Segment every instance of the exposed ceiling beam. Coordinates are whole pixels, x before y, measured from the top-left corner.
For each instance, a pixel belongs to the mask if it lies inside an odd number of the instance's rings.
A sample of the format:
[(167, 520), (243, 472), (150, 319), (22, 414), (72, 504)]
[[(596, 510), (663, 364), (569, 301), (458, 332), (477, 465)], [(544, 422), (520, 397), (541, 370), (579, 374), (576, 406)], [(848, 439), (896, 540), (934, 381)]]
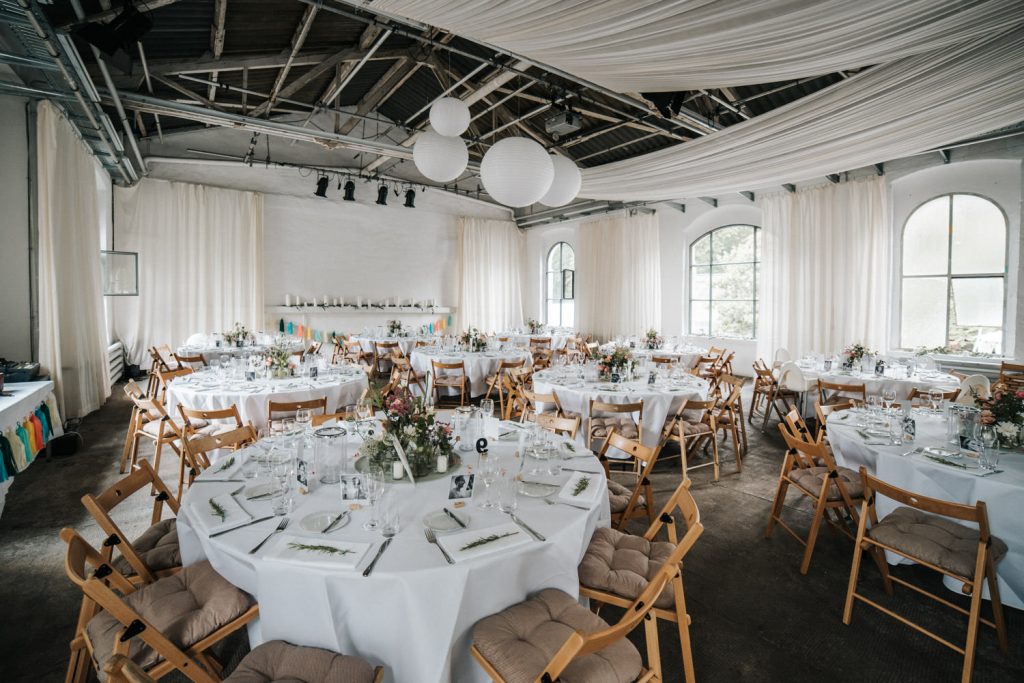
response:
[(157, 81), (169, 87), (183, 95), (214, 110), (223, 111), (222, 108), (207, 98), (184, 86), (178, 83), (173, 80), (157, 74), (152, 74), (152, 79)]
[(290, 51), (286, 61), (278, 73), (265, 106), (264, 111), (254, 110), (253, 115), (257, 116), (263, 113), (268, 113), (273, 106), (296, 57), (301, 49), (319, 9), (318, 5), (307, 5), (303, 15), (292, 37)]
[(407, 61), (402, 59), (396, 61), (374, 86), (364, 95), (356, 106), (354, 115), (349, 115), (348, 119), (338, 127), (337, 132), (348, 135), (359, 123), (362, 117), (376, 109), (385, 96), (392, 91), (396, 84), (403, 82), (407, 79), (409, 70)]
[[(214, 23), (211, 27), (211, 35), (210, 42), (212, 55), (215, 60), (219, 60), (222, 55), (224, 47), (226, 34), (225, 27), (227, 4), (227, 0), (215, 0), (214, 7)], [(215, 100), (217, 91), (216, 86), (210, 85), (208, 92), (208, 98), (211, 102)], [(219, 79), (219, 71), (214, 70), (210, 74), (210, 80), (216, 83)]]
[(752, 202), (755, 202), (755, 193), (750, 191), (741, 191), (740, 194)]
[(796, 192), (796, 188), (795, 184), (787, 183), (781, 184), (784, 189), (790, 193), (794, 193)]
[[(350, 66), (344, 76), (337, 78), (329, 85), (321, 99), (321, 106), (330, 106), (333, 102), (353, 79), (366, 63), (371, 56), (384, 44), (391, 34), (391, 30), (386, 30), (380, 34), (374, 43), (368, 50), (364, 58)], [(404, 61), (403, 58), (398, 61)]]
[[(62, 24), (55, 27), (58, 30), (65, 31), (89, 23), (106, 22), (116, 17), (122, 10), (120, 5), (114, 9), (109, 7), (93, 14), (83, 16), (73, 21)], [(175, 3), (178, 0), (146, 0), (142, 5), (141, 10), (148, 13), (158, 9)]]
[(714, 208), (718, 208), (718, 200), (714, 198), (701, 196), (697, 198)]
[(752, 117), (753, 113), (746, 104), (742, 103), (733, 88), (723, 87), (718, 89), (727, 100), (728, 100), (730, 104), (738, 107), (740, 115), (748, 119)]
[(728, 110), (744, 119), (749, 120), (751, 116), (726, 98), (720, 97), (709, 91), (703, 89), (699, 91), (713, 101), (724, 107)]

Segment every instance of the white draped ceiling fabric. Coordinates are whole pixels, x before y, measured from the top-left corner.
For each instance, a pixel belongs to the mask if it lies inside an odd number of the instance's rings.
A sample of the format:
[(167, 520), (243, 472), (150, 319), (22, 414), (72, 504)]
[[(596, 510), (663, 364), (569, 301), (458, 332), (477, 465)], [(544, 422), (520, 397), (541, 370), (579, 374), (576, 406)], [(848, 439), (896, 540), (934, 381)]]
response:
[(794, 358), (810, 352), (832, 352), (858, 341), (873, 349), (888, 348), (888, 296), (890, 290), (890, 216), (888, 208), (887, 184), (882, 176), (797, 191), (767, 194), (757, 199), (763, 214), (762, 289), (760, 293), (759, 356), (770, 360), (779, 346), (788, 349)]
[(146, 363), (148, 347), (165, 343), (175, 347), (192, 334), (223, 331), (239, 321), (254, 331), (264, 329), (263, 287), (263, 196), (259, 193), (238, 191), (193, 184), (143, 179), (136, 187), (115, 189), (114, 221), (117, 250), (139, 251), (139, 297), (119, 297), (114, 306), (114, 330), (124, 343), (133, 362)]
[(502, 332), (523, 323), (521, 285), (524, 270), (525, 237), (513, 221), (460, 217), (458, 221), (459, 231), (459, 267), (460, 289), (458, 314), (459, 324), (462, 328), (475, 327), (484, 332)]
[(523, 0), (515, 3), (484, 0), (376, 0), (362, 3), (369, 11), (395, 14), (431, 24), (560, 69), (591, 82), (619, 92), (675, 91), (777, 82), (877, 64), (940, 49), (985, 36), (1021, 19), (1020, 0), (861, 0), (629, 0)]
[(600, 339), (609, 339), (622, 335), (631, 335), (643, 330), (661, 329), (661, 262), (658, 218), (656, 214), (640, 213), (635, 215), (614, 215), (586, 221), (580, 225), (576, 272), (581, 275), (577, 288), (577, 328)]
[(110, 181), (58, 109), (47, 100), (39, 103), (37, 124), (39, 266), (39, 345), (38, 354), (40, 363), (54, 381), (60, 410), (66, 419), (81, 417), (99, 408), (110, 394), (106, 357), (107, 335), (104, 312), (100, 260), (100, 248), (103, 225), (100, 202), (110, 197)]
[(584, 170), (580, 196), (598, 199), (657, 201), (760, 189), (823, 176), (919, 153), (1020, 122), (1024, 105), (1024, 30), (1019, 30), (879, 66), (765, 114), (695, 140), (637, 157)]

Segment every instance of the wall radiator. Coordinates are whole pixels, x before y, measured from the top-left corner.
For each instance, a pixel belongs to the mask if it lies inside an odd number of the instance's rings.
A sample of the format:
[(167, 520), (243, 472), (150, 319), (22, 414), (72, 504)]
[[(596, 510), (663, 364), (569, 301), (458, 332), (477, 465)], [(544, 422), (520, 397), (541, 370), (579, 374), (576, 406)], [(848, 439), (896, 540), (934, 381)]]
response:
[(122, 378), (125, 369), (124, 360), (124, 345), (119, 341), (115, 341), (107, 348), (108, 364), (108, 374), (109, 382), (111, 387)]

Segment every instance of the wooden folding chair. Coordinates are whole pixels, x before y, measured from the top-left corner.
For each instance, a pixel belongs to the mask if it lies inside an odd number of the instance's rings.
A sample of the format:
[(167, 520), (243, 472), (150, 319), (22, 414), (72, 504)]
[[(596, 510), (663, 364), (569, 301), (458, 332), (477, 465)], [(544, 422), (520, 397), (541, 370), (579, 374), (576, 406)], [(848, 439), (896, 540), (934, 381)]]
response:
[(420, 396), (425, 397), (427, 393), (425, 381), (426, 379), (426, 374), (416, 372), (408, 358), (401, 354), (401, 350), (392, 349), (391, 361), (392, 365), (392, 374), (397, 377), (399, 383), (411, 389), (412, 386), (416, 386), (420, 391)]
[[(661, 441), (662, 447), (670, 440), (679, 444), (681, 464), (683, 477), (687, 478), (690, 470), (711, 466), (714, 472), (714, 480), (718, 482), (720, 471), (718, 444), (716, 436), (718, 431), (715, 422), (715, 408), (717, 401), (713, 399), (702, 401), (688, 400), (681, 403), (675, 414), (667, 420), (662, 431)], [(703, 446), (710, 446), (712, 454), (711, 462), (698, 465), (689, 465), (690, 459)], [(698, 410), (700, 415), (696, 420), (691, 419)], [(671, 459), (676, 456), (666, 456), (662, 455), (662, 459)]]
[(831, 414), (851, 409), (855, 407), (854, 403), (852, 401), (843, 403), (835, 403), (823, 406), (820, 402), (816, 402), (815, 407), (815, 411), (817, 422), (817, 431), (815, 440), (819, 442), (825, 442), (827, 439), (827, 420)]
[(444, 362), (432, 359), (432, 374), (431, 381), (436, 403), (439, 407), (442, 402), (441, 388), (458, 389), (459, 393), (459, 406), (464, 406), (468, 387), (468, 380), (464, 362), (461, 360), (453, 362)]
[(139, 427), (140, 411), (133, 399), (138, 399), (145, 398), (146, 394), (143, 390), (133, 379), (129, 379), (123, 389), (124, 393), (132, 403), (132, 407), (129, 424), (124, 443), (119, 469), (119, 473), (125, 473), (128, 467), (130, 461), (133, 461), (133, 457), (135, 441), (135, 431)]
[(650, 359), (651, 363), (661, 368), (669, 369), (673, 368), (678, 359), (668, 356), (651, 355)]
[(322, 341), (312, 341), (305, 351), (305, 356), (314, 356), (318, 355), (323, 345)]
[[(620, 436), (631, 439), (641, 439), (643, 432), (643, 400), (627, 403), (608, 403), (591, 398), (588, 404), (586, 443), (589, 450), (594, 451), (595, 442), (603, 442), (612, 429), (616, 430)], [(612, 460), (617, 459), (615, 455), (611, 455)], [(638, 415), (634, 421), (632, 414)], [(605, 450), (602, 444), (599, 450)]]
[(354, 421), (359, 419), (358, 415), (356, 411), (349, 411), (341, 411), (312, 416), (311, 426), (318, 427), (331, 420), (336, 420), (339, 424), (348, 421)]
[(175, 359), (169, 346), (165, 344), (151, 347), (148, 350), (151, 360), (150, 368), (146, 392), (147, 395), (151, 396), (155, 395), (158, 388), (157, 372), (167, 372), (178, 369), (179, 365)]
[[(589, 599), (595, 611), (604, 603), (623, 608), (628, 607), (648, 584), (647, 577), (627, 568), (635, 565), (636, 554), (646, 556), (650, 567), (664, 557), (670, 557), (680, 543), (674, 513), (678, 511), (684, 525), (684, 537), (700, 524), (699, 510), (689, 490), (691, 479), (684, 478), (662, 508), (655, 520), (642, 536), (635, 536), (607, 527), (597, 529), (579, 566), (580, 595)], [(662, 673), (657, 620), (661, 619), (676, 624), (681, 650), (685, 680), (689, 683), (695, 683), (695, 677), (689, 628), (692, 621), (686, 609), (682, 576), (682, 561), (678, 571), (663, 591), (655, 600), (648, 619), (644, 624), (648, 666), (657, 674), (656, 680), (662, 680)], [(666, 530), (668, 542), (658, 541), (658, 536), (662, 529)]]
[(846, 384), (829, 382), (819, 379), (817, 380), (818, 398), (818, 402), (823, 405), (829, 405), (837, 403), (848, 403), (852, 401), (857, 402), (862, 406), (866, 401), (866, 384)]
[(157, 371), (157, 393), (155, 394), (161, 402), (166, 402), (166, 394), (169, 384), (176, 379), (180, 377), (193, 374), (194, 370), (190, 367), (185, 366), (175, 369), (166, 371), (162, 370)]
[(153, 460), (153, 470), (159, 472), (163, 446), (169, 446), (179, 457), (183, 456), (178, 446), (184, 425), (169, 416), (161, 402), (154, 398), (129, 396), (135, 408), (137, 415), (129, 437), (131, 441), (128, 462), (128, 470), (134, 470), (138, 462), (138, 452), (140, 440), (145, 437), (154, 443), (155, 449)]
[(373, 352), (364, 351), (360, 341), (348, 339), (343, 342), (344, 350), (342, 354), (342, 358), (345, 362), (357, 365), (372, 365), (374, 361), (374, 356)]
[(211, 433), (226, 432), (243, 426), (239, 411), (235, 404), (223, 409), (215, 409), (209, 410), (188, 408), (180, 404), (177, 407), (183, 423), (185, 433), (191, 436), (200, 432)]
[[(820, 529), (823, 520), (831, 528), (853, 539), (853, 534), (847, 527), (847, 519), (857, 524), (857, 514), (855, 505), (861, 501), (863, 487), (858, 474), (852, 470), (837, 466), (828, 447), (824, 444), (814, 442), (809, 433), (804, 437), (791, 431), (785, 422), (778, 426), (787, 445), (787, 449), (764, 537), (770, 538), (777, 523), (806, 547), (800, 569), (801, 574), (807, 573)], [(780, 518), (790, 485), (798, 492), (814, 501), (814, 512), (811, 527), (806, 540)]]
[[(990, 534), (986, 503), (981, 501), (968, 505), (922, 496), (892, 485), (870, 475), (863, 466), (860, 470), (864, 491), (842, 623), (850, 625), (855, 599), (864, 602), (964, 656), (961, 682), (971, 681), (979, 623), (995, 628), (1000, 650), (1005, 657), (1008, 653), (1007, 634), (995, 565), (1007, 552), (1006, 544)], [(893, 582), (906, 587), (968, 617), (966, 640), (963, 648), (856, 591), (862, 554), (866, 551), (872, 556), (882, 575), (884, 588), (889, 595), (893, 594)], [(890, 573), (882, 551), (892, 552), (962, 583), (962, 593), (970, 597), (970, 609), (965, 608)], [(876, 507), (878, 496), (886, 497), (902, 505), (879, 521)], [(987, 583), (994, 622), (980, 616), (984, 588)], [(957, 547), (947, 547), (935, 538), (955, 539)]]
[[(682, 561), (703, 531), (700, 521), (694, 521), (683, 538), (654, 574), (636, 599), (626, 604), (624, 613), (616, 625), (610, 627), (599, 617), (580, 605), (574, 598), (556, 589), (542, 591), (528, 600), (482, 620), (474, 627), (471, 654), (494, 682), (521, 681), (557, 681), (564, 674), (566, 679), (586, 680), (586, 658), (603, 651), (607, 662), (621, 655), (608, 647), (621, 643), (626, 653), (635, 652), (632, 645), (622, 642), (631, 631), (647, 618), (667, 586), (680, 575)], [(574, 629), (562, 621), (551, 621), (549, 625), (540, 625), (522, 638), (509, 626), (538, 613), (555, 613), (570, 617), (572, 623), (587, 623), (587, 631)], [(554, 655), (539, 671), (532, 665), (533, 657), (508, 657), (509, 647), (524, 647), (531, 651), (555, 651)], [(642, 683), (660, 680), (658, 672), (643, 668), (636, 680)], [(647, 626), (648, 653), (657, 648), (656, 631)], [(647, 665), (660, 666), (659, 656)], [(573, 667), (578, 660), (582, 669)], [(680, 604), (684, 615), (686, 604)]]
[[(649, 447), (644, 445), (638, 440), (628, 438), (620, 435), (613, 429), (609, 434), (597, 456), (605, 470), (613, 528), (621, 530), (631, 519), (646, 516), (649, 524), (654, 522), (653, 491), (649, 476), (661, 450), (661, 446)], [(627, 455), (638, 471), (634, 487), (630, 489), (611, 479), (607, 453), (610, 448), (616, 449)]]
[(268, 424), (273, 424), (275, 413), (288, 413), (292, 418), (299, 409), (309, 409), (313, 411), (319, 410), (323, 413), (327, 413), (327, 401), (326, 396), (302, 401), (288, 402), (284, 402), (268, 401)]
[(505, 375), (511, 370), (525, 367), (526, 359), (522, 358), (515, 360), (501, 360), (499, 366), (493, 375), (486, 378), (487, 390), (484, 397), (490, 399), (492, 391), (496, 390), (499, 402), (499, 414), (504, 414), (505, 396), (505, 387), (504, 383)]
[[(522, 387), (517, 390), (517, 396), (522, 401), (520, 422), (535, 421), (535, 416), (542, 414), (552, 414), (562, 417), (574, 417), (564, 412), (557, 396), (554, 392), (544, 394)], [(554, 406), (553, 412), (550, 407), (546, 410), (540, 410), (541, 405)]]
[(742, 472), (742, 461), (741, 457), (747, 449), (747, 441), (742, 409), (742, 388), (747, 379), (733, 376), (722, 372), (719, 377), (719, 384), (724, 390), (727, 386), (727, 392), (719, 400), (715, 409), (715, 426), (716, 430), (723, 432), (723, 436), (731, 434), (732, 437), (738, 472)]
[[(175, 518), (161, 519), (165, 502), (175, 517), (178, 512), (179, 504), (165, 484), (147, 461), (143, 460), (136, 469), (98, 495), (86, 494), (81, 499), (84, 506), (107, 536), (103, 542), (101, 552), (105, 562), (111, 562), (120, 573), (144, 583), (151, 583), (160, 577), (177, 571), (181, 565)], [(145, 487), (154, 493), (150, 527), (133, 541), (129, 539), (110, 515), (111, 511), (134, 494)], [(113, 552), (116, 547), (120, 556), (114, 561)]]
[[(249, 596), (218, 575), (207, 561), (188, 566), (173, 575), (160, 578), (149, 584), (136, 585), (129, 581), (106, 561), (101, 554), (72, 529), (66, 528), (59, 534), (66, 544), (65, 571), (72, 582), (82, 590), (83, 598), (74, 638), (71, 642), (71, 658), (66, 680), (70, 683), (86, 683), (91, 662), (95, 662), (97, 672), (104, 670), (107, 662), (115, 655), (126, 655), (140, 664), (149, 676), (158, 679), (175, 670), (196, 683), (217, 683), (224, 668), (214, 657), (211, 648), (258, 617), (258, 607)], [(171, 622), (164, 610), (168, 604), (193, 607)], [(214, 595), (206, 602), (201, 602), (189, 587), (200, 583)], [(156, 624), (167, 623), (178, 642), (165, 635)], [(186, 628), (179, 623), (187, 618), (194, 628)], [(186, 638), (194, 642), (179, 642)]]
[[(227, 431), (193, 436), (185, 439), (184, 450), (185, 456), (182, 461), (187, 460), (189, 465), (188, 484), (190, 488), (196, 477), (211, 466), (209, 454), (217, 450), (226, 449), (236, 451), (248, 445), (256, 443), (258, 436), (256, 429), (250, 424)], [(184, 478), (184, 466), (179, 473), (179, 483), (178, 496), (180, 500)], [(232, 467), (230, 460), (224, 466)]]
[(194, 370), (197, 367), (206, 367), (208, 364), (203, 354), (189, 355), (174, 353), (173, 357), (180, 367), (189, 367)]
[(776, 389), (777, 383), (775, 377), (762, 359), (758, 359), (753, 365), (755, 376), (749, 409), (747, 415), (747, 421), (751, 423), (755, 415), (764, 410), (769, 410), (768, 402)]
[(550, 350), (552, 346), (552, 339), (549, 337), (530, 337), (529, 344), (531, 350), (538, 349), (546, 349)]
[[(373, 367), (375, 376), (380, 377), (384, 376), (390, 367), (392, 354), (397, 351), (398, 355), (403, 355), (398, 341), (374, 341)], [(389, 366), (386, 369), (385, 365)]]
[(542, 413), (535, 415), (535, 423), (542, 428), (560, 435), (567, 436), (571, 439), (575, 440), (580, 426), (581, 418), (577, 416), (571, 418), (567, 417), (560, 417), (555, 414)]
[[(1000, 372), (998, 377), (996, 383), (1005, 386), (1007, 391), (1015, 392), (1024, 391), (1024, 364), (1020, 364), (1004, 361), (1000, 364)], [(967, 377), (958, 378), (962, 381)]]
[[(922, 399), (928, 401), (931, 399), (931, 389), (921, 389), (917, 387), (913, 387), (907, 396), (907, 400), (912, 402), (917, 399)], [(955, 402), (960, 393), (960, 388), (950, 390), (942, 390), (942, 401)]]

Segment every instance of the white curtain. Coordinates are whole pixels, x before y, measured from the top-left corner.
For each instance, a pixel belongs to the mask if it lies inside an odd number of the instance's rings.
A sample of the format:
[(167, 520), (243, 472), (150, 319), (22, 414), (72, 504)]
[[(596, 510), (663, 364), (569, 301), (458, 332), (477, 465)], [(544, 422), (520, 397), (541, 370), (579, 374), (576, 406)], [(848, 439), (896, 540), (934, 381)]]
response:
[(810, 352), (833, 353), (854, 342), (862, 342), (876, 350), (885, 350), (888, 340), (888, 294), (891, 290), (890, 225), (887, 184), (882, 176), (868, 179), (827, 185), (794, 193), (772, 193), (759, 198), (763, 218), (762, 289), (760, 300), (759, 355), (770, 363), (776, 348), (786, 347), (794, 358)]
[(160, 344), (176, 346), (195, 333), (221, 332), (240, 322), (253, 330), (263, 330), (263, 194), (184, 183), (143, 179), (136, 187), (115, 189), (114, 218), (116, 249), (139, 252), (139, 297), (120, 297), (114, 305), (114, 329), (134, 362), (147, 363), (147, 348)]
[(99, 408), (110, 394), (106, 353), (107, 341), (100, 268), (100, 250), (102, 227), (100, 203), (110, 199), (110, 181), (57, 108), (45, 100), (38, 107), (37, 128), (39, 262), (39, 361), (54, 381), (60, 410), (66, 418), (81, 417)]
[(525, 244), (525, 237), (513, 221), (460, 217), (458, 222), (460, 247), (459, 256), (460, 288), (458, 318), (462, 327), (475, 327), (485, 332), (501, 332), (523, 323), (521, 289)]
[(1024, 30), (1016, 30), (952, 48), (879, 66), (780, 108), (696, 140), (645, 155), (584, 170), (580, 196), (599, 199), (632, 200), (669, 200), (758, 189), (824, 176), (929, 150), (1019, 122), (1024, 104)]
[(620, 92), (674, 91), (776, 82), (883, 63), (977, 38), (1024, 21), (1019, 0), (860, 0), (716, 0), (523, 0), (516, 2), (474, 0), (362, 0), (369, 11), (393, 13), (437, 26), (561, 69), (582, 78)]
[(580, 225), (577, 259), (577, 307), (577, 328), (600, 339), (609, 339), (619, 335), (639, 334), (651, 328), (661, 330), (661, 284), (659, 223), (657, 214), (639, 213), (635, 215), (615, 215), (587, 221)]

